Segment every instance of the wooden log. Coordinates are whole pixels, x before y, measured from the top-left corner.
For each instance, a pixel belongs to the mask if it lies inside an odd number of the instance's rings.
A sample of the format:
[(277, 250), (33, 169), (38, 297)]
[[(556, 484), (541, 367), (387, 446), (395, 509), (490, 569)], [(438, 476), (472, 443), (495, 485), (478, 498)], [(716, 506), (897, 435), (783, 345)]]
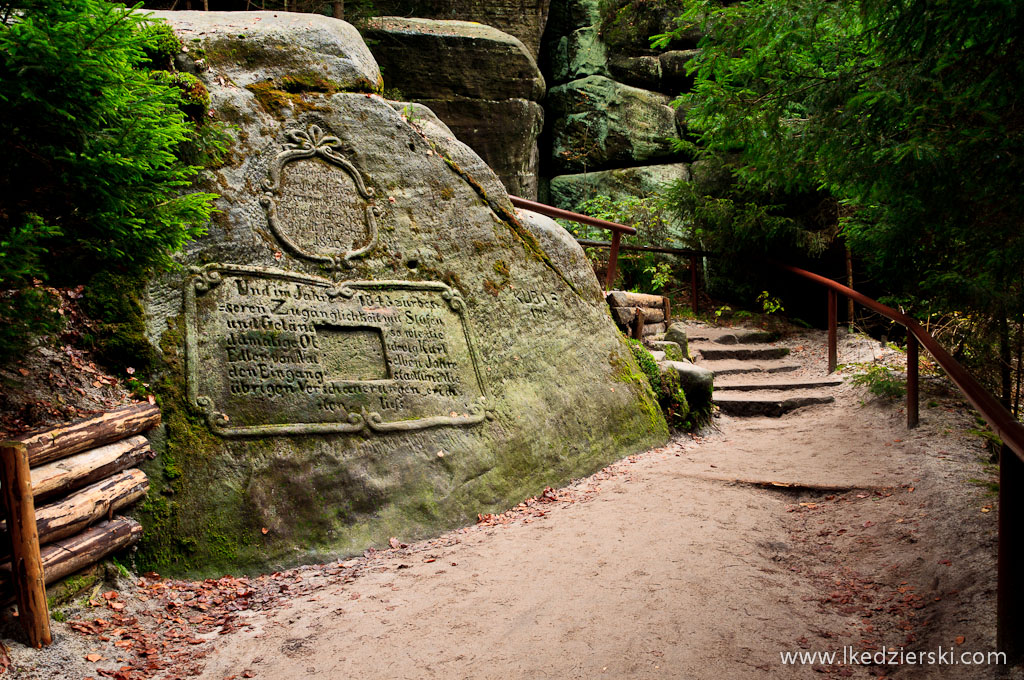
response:
[(606, 298), (610, 305), (614, 307), (625, 307), (664, 308), (664, 299), (662, 296), (637, 293), (625, 291), (611, 291), (607, 294)]
[[(35, 515), (39, 544), (43, 545), (76, 534), (90, 525), (139, 500), (147, 493), (149, 486), (148, 478), (142, 470), (133, 469), (123, 471), (80, 490), (65, 498), (37, 508)], [(6, 523), (1, 523), (0, 530), (6, 531)], [(5, 551), (0, 556), (5, 557), (10, 553)]]
[(45, 500), (64, 495), (121, 471), (135, 466), (153, 454), (146, 437), (139, 435), (34, 468), (31, 472), (33, 492), (37, 500)]
[(51, 644), (52, 640), (49, 624), (49, 614), (45, 595), (44, 572), (36, 529), (34, 502), (31, 485), (29, 461), (26, 446), (17, 442), (4, 442), (0, 447), (0, 494), (9, 528), (11, 562), (8, 563), (9, 579), (13, 581), (14, 595), (18, 605), (19, 618), (28, 638), (29, 644), (36, 648)]
[[(141, 524), (129, 518), (116, 516), (111, 520), (105, 520), (77, 535), (52, 543), (41, 550), (41, 557), (44, 579), (47, 584), (51, 584), (98, 561), (119, 550), (129, 547), (139, 540), (143, 532)], [(13, 594), (8, 592), (11, 585), (11, 566), (9, 561), (0, 566), (0, 587), (5, 594), (0, 601), (0, 606), (7, 606), (14, 602)]]
[(645, 316), (645, 323), (656, 323), (664, 321), (664, 309), (648, 308), (626, 307), (610, 307), (611, 312), (613, 317), (620, 326), (625, 327), (630, 327), (633, 323), (638, 309), (643, 309)]
[(668, 326), (671, 322), (671, 305), (670, 298), (666, 296), (664, 299), (664, 312), (663, 310), (664, 317), (664, 321)]
[(19, 439), (27, 446), (30, 464), (33, 467), (86, 450), (91, 449), (135, 435), (152, 428), (160, 422), (160, 412), (157, 406), (145, 402), (124, 406), (104, 414), (69, 425), (26, 436)]
[(647, 337), (653, 335), (665, 333), (667, 329), (667, 325), (664, 323), (657, 323), (653, 324), (646, 324), (643, 329), (643, 337)]

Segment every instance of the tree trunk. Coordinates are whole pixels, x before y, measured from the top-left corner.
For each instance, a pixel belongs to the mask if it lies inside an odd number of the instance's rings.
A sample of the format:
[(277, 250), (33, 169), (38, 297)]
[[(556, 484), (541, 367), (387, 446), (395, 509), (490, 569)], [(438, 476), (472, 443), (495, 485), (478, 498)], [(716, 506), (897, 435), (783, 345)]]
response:
[[(134, 520), (122, 517), (116, 517), (111, 520), (102, 522), (80, 534), (51, 544), (41, 550), (41, 557), (44, 579), (47, 584), (51, 584), (94, 563), (115, 552), (131, 545), (138, 541), (143, 532), (142, 526)], [(11, 585), (11, 567), (9, 562), (0, 565), (0, 587), (9, 592)], [(0, 601), (0, 606), (6, 606), (13, 602), (13, 593), (8, 593)]]
[(332, 3), (332, 13), (334, 18), (339, 19), (344, 19), (344, 0), (334, 0)]
[[(846, 271), (847, 287), (853, 289), (853, 281), (852, 252), (847, 244), (845, 248), (846, 254)], [(854, 316), (855, 310), (853, 298), (847, 298), (848, 330), (849, 334), (854, 332)]]
[(998, 325), (999, 345), (999, 362), (1001, 389), (1001, 401), (1004, 407), (1010, 410), (1012, 406), (1012, 380), (1011, 347), (1009, 335), (1009, 325), (1005, 311), (1001, 310), (997, 321)]
[[(44, 545), (78, 533), (90, 525), (141, 499), (148, 491), (149, 483), (145, 473), (137, 469), (131, 469), (117, 474), (87, 487), (63, 499), (36, 509), (35, 518), (39, 544)], [(8, 553), (4, 551), (0, 557), (5, 557)], [(6, 532), (5, 523), (0, 528)]]
[(157, 406), (146, 403), (139, 403), (126, 406), (74, 424), (30, 435), (21, 439), (26, 445), (28, 452), (30, 465), (33, 467), (83, 451), (114, 442), (150, 429), (160, 423), (160, 412)]
[(1015, 389), (1013, 408), (1012, 412), (1015, 418), (1019, 419), (1022, 381), (1022, 376), (1024, 376), (1024, 324), (1018, 319), (1017, 326), (1017, 341), (1016, 346)]
[(57, 496), (65, 495), (71, 491), (86, 486), (122, 470), (134, 467), (153, 454), (146, 438), (142, 436), (136, 436), (35, 468), (31, 472), (33, 494), (38, 499), (51, 499)]

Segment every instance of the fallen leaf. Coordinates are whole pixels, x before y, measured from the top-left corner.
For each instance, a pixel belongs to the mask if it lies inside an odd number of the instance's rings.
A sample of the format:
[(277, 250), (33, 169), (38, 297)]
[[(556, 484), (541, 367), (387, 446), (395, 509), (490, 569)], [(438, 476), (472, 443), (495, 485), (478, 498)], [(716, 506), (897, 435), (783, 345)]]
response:
[(261, 533), (264, 535), (268, 534), (269, 529), (265, 527), (264, 526), (261, 530)]
[(958, 646), (963, 644), (965, 641), (966, 637), (962, 635), (955, 637), (955, 642)]
[(95, 663), (103, 659), (102, 655), (97, 653), (91, 653), (84, 656), (87, 661)]

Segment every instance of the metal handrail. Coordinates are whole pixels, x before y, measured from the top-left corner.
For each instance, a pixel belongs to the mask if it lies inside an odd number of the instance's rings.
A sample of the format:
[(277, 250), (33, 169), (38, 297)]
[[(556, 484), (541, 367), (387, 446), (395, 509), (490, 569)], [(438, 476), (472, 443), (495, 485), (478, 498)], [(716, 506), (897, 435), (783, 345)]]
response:
[(576, 213), (515, 196), (510, 195), (509, 199), (514, 206), (556, 218), (566, 219), (571, 221), (612, 231), (612, 238), (606, 275), (605, 290), (611, 290), (617, 271), (617, 263), (621, 237), (623, 233), (632, 235), (637, 233), (636, 228)]
[[(922, 344), (1004, 444), (1000, 452), (997, 587), (997, 649), (1005, 653), (1007, 662), (1014, 665), (1024, 661), (1024, 579), (1019, 577), (1024, 570), (1024, 552), (1018, 548), (1024, 544), (1024, 522), (1019, 521), (1024, 514), (1024, 494), (1019, 493), (1024, 486), (1024, 426), (914, 319), (831, 279), (799, 268), (768, 259), (769, 264), (825, 287), (828, 292), (828, 359), (829, 373), (837, 367), (837, 295), (842, 295), (905, 327), (907, 331), (907, 408), (908, 428), (917, 427), (919, 414), (918, 373), (918, 346)], [(593, 218), (522, 199), (513, 199), (513, 204), (545, 214), (594, 225)], [(694, 312), (696, 310), (696, 255), (691, 255)], [(612, 257), (617, 256), (619, 234), (629, 227), (617, 225), (621, 230), (613, 230)]]
[[(954, 358), (914, 319), (835, 281), (811, 272), (778, 262), (769, 261), (775, 266), (824, 286), (834, 293), (839, 293), (905, 327), (908, 333), (908, 360), (911, 353), (909, 343), (913, 341), (922, 344), (968, 400), (979, 412), (996, 434), (1024, 462), (1024, 426)], [(830, 329), (835, 318), (830, 315)]]

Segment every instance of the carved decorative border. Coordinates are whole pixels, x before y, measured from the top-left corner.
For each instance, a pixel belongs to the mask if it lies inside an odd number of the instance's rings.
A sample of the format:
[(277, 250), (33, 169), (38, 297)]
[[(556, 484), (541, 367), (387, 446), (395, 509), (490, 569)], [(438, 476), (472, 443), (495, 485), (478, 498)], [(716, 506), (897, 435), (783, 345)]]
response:
[[(376, 245), (378, 233), (377, 218), (380, 214), (380, 208), (369, 202), (376, 196), (373, 187), (367, 187), (360, 171), (339, 153), (349, 149), (338, 137), (325, 134), (318, 125), (309, 125), (308, 132), (298, 129), (285, 130), (285, 135), (291, 140), (269, 165), (269, 178), (263, 181), (264, 194), (259, 201), (266, 211), (271, 229), (284, 246), (294, 254), (305, 259), (326, 264), (333, 270), (351, 267), (354, 258), (363, 256)], [(295, 160), (319, 157), (346, 171), (353, 180), (361, 197), (367, 201), (364, 212), (369, 235), (367, 242), (359, 248), (334, 255), (312, 253), (305, 251), (287, 236), (280, 222), (277, 211), (277, 201), (279, 197), (282, 174), (285, 165)]]
[[(465, 303), (459, 292), (440, 282), (391, 281), (361, 281), (336, 283), (319, 277), (239, 265), (211, 264), (190, 269), (193, 275), (185, 284), (186, 348), (185, 360), (187, 389), (190, 401), (203, 412), (211, 430), (218, 435), (239, 437), (310, 434), (408, 432), (443, 426), (472, 426), (494, 418), (494, 412), (475, 348), (475, 342), (465, 317)], [(227, 415), (216, 410), (212, 397), (199, 394), (198, 377), (202, 369), (198, 348), (198, 321), (196, 298), (209, 292), (223, 282), (223, 275), (248, 275), (325, 287), (328, 296), (350, 299), (359, 291), (413, 290), (438, 291), (461, 323), (475, 377), (481, 396), (467, 408), (467, 416), (436, 416), (411, 420), (385, 422), (380, 414), (362, 409), (360, 413), (349, 413), (346, 422), (274, 424), (233, 427)]]

